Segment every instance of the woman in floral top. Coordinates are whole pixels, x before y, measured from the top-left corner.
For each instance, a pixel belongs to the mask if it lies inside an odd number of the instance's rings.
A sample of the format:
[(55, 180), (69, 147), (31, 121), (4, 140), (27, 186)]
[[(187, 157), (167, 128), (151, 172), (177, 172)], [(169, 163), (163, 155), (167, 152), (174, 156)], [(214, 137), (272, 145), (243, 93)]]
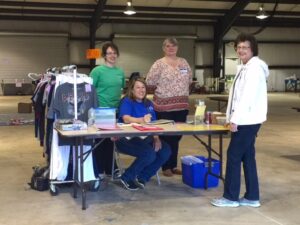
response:
[[(168, 119), (173, 120), (176, 122), (185, 122), (188, 114), (189, 104), (188, 100), (189, 92), (189, 87), (192, 81), (192, 74), (191, 69), (187, 61), (183, 58), (177, 57), (178, 43), (175, 38), (168, 38), (164, 40), (162, 48), (164, 53), (164, 57), (156, 61), (152, 66), (146, 78), (147, 86), (154, 91), (153, 102), (158, 119)], [(168, 161), (162, 166), (163, 174), (166, 176), (173, 176), (173, 174), (181, 174), (181, 171), (177, 167), (177, 160), (179, 143), (181, 136), (165, 136), (161, 138), (171, 146), (172, 153)]]

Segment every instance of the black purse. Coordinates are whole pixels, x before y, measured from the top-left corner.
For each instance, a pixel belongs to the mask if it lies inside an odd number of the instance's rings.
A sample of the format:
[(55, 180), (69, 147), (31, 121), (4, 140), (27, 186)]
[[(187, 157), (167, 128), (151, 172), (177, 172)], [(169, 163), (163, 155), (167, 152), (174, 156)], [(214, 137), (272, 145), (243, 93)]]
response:
[(43, 167), (37, 166), (35, 166), (31, 169), (33, 169), (33, 174), (31, 178), (31, 182), (29, 184), (32, 189), (39, 191), (45, 191), (49, 189), (49, 169), (47, 166)]

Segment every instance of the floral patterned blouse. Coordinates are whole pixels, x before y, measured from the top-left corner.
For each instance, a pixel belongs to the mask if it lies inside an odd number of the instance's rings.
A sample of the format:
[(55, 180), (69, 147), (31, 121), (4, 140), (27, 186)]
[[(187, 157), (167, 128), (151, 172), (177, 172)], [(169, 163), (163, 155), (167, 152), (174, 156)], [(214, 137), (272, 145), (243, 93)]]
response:
[(178, 58), (179, 63), (177, 63), (177, 67), (173, 67), (168, 64), (161, 58), (154, 63), (151, 68), (146, 78), (147, 85), (150, 89), (154, 89), (154, 93), (153, 100), (155, 110), (159, 112), (166, 111), (174, 111), (185, 110), (189, 108), (188, 95), (189, 97), (189, 87), (192, 82), (192, 74), (191, 69), (187, 61), (182, 58)]

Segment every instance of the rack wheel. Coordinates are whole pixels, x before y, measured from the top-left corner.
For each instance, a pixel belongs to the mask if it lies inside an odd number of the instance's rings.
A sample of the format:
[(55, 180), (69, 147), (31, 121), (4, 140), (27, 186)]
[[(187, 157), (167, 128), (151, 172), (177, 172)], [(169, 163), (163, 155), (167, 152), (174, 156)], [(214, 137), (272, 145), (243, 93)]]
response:
[(59, 194), (59, 190), (57, 186), (56, 188), (56, 185), (50, 183), (49, 188), (51, 196), (57, 196)]

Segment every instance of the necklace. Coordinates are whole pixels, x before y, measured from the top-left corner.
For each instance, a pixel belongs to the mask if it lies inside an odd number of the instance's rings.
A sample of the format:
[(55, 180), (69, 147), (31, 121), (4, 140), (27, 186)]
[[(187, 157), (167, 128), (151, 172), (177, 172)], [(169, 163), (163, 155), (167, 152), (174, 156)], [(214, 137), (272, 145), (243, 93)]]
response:
[(178, 58), (177, 57), (173, 58), (165, 57), (164, 59), (165, 63), (174, 68), (177, 68), (178, 64)]

